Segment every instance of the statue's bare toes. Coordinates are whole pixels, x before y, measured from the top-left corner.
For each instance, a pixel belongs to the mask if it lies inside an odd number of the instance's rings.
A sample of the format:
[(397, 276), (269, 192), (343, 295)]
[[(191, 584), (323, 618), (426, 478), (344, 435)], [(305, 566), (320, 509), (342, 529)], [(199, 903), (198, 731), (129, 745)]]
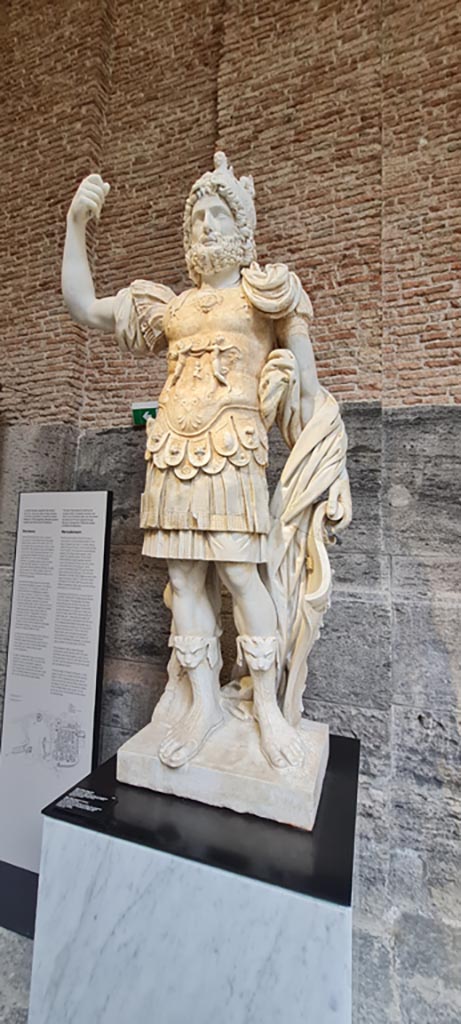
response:
[(172, 767), (173, 765), (172, 760), (180, 747), (176, 739), (168, 737), (161, 745), (159, 751), (159, 757), (162, 762), (168, 766)]
[(169, 767), (178, 768), (190, 761), (199, 751), (208, 737), (222, 722), (222, 716), (220, 711), (212, 716), (203, 716), (198, 713), (193, 720), (188, 716), (169, 732), (159, 749), (159, 759)]
[(283, 717), (277, 708), (277, 712), (271, 715), (262, 715), (258, 718), (261, 737), (261, 748), (266, 758), (272, 766), (278, 769), (299, 767), (303, 764), (305, 753), (302, 741), (295, 729)]
[(198, 750), (198, 744), (194, 741), (190, 741), (176, 747), (169, 757), (169, 767), (181, 767), (194, 757)]
[(272, 766), (278, 769), (285, 769), (291, 767), (300, 767), (304, 759), (304, 751), (299, 749), (298, 745), (284, 742), (279, 745), (266, 744), (263, 748), (265, 754)]
[(296, 739), (283, 744), (282, 750), (285, 757), (290, 766), (295, 767), (299, 767), (303, 764), (304, 758), (304, 750), (299, 740)]
[(162, 762), (170, 767), (179, 767), (183, 765), (197, 753), (199, 746), (197, 739), (188, 736), (189, 730), (183, 729), (179, 735), (177, 730), (173, 728), (161, 745), (159, 751), (159, 757)]
[(272, 766), (279, 769), (288, 767), (287, 760), (279, 746), (274, 743), (267, 743), (262, 745), (263, 753), (265, 754), (266, 758)]

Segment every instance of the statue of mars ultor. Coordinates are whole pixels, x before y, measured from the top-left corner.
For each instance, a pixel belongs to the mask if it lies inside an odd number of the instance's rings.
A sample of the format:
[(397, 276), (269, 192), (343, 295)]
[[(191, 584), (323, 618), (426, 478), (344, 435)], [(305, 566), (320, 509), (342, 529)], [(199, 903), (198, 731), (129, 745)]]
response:
[[(167, 349), (168, 375), (159, 400), (158, 416), (147, 421), (147, 478), (141, 505), (144, 556), (167, 560), (169, 580), (164, 597), (172, 615), (167, 687), (150, 724), (119, 751), (118, 777), (122, 780), (311, 827), (288, 798), (313, 772), (314, 803), (318, 802), (328, 746), (328, 728), (300, 720), (309, 653), (329, 602), (331, 576), (326, 544), (351, 521), (351, 498), (345, 463), (347, 438), (335, 399), (319, 385), (309, 333), (313, 307), (296, 274), (282, 264), (260, 267), (256, 261), (254, 188), (251, 177), (236, 178), (223, 153), (216, 153), (213, 168), (194, 183), (184, 208), (184, 250), (192, 287), (180, 294), (149, 280), (136, 280), (112, 297), (96, 298), (86, 252), (85, 229), (89, 217), (98, 219), (110, 186), (93, 173), (79, 187), (69, 208), (63, 266), (63, 294), (71, 316), (84, 325), (115, 334), (122, 349), (144, 357)], [(237, 635), (236, 663), (231, 681), (220, 684), (220, 584), (231, 592)], [(275, 420), (291, 450), (271, 503), (267, 489), (268, 431)], [(317, 743), (317, 763), (308, 760)]]

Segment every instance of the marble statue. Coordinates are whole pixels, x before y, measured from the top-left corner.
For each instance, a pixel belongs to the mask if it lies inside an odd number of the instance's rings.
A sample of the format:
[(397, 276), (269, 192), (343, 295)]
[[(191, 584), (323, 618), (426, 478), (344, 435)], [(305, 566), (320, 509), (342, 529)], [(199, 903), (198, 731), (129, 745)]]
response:
[[(169, 579), (164, 598), (172, 614), (168, 682), (140, 748), (119, 755), (119, 779), (284, 819), (278, 810), (240, 798), (245, 785), (236, 776), (252, 777), (253, 769), (283, 794), (305, 775), (310, 742), (301, 717), (308, 656), (329, 603), (331, 575), (326, 545), (351, 521), (351, 499), (346, 464), (346, 436), (336, 400), (319, 384), (308, 328), (314, 311), (297, 275), (282, 264), (260, 266), (256, 263), (254, 185), (251, 177), (236, 178), (223, 153), (216, 153), (213, 168), (194, 183), (184, 209), (184, 247), (192, 287), (177, 295), (167, 286), (138, 279), (112, 297), (96, 298), (86, 250), (85, 229), (91, 216), (98, 220), (110, 186), (97, 174), (91, 174), (79, 186), (68, 212), (62, 276), (63, 292), (68, 311), (81, 325), (114, 333), (122, 350), (146, 357), (167, 348), (168, 375), (159, 399), (158, 416), (147, 421), (147, 476), (141, 504), (144, 555), (167, 560)], [(232, 680), (221, 682), (220, 603), (221, 583), (231, 593), (237, 634), (237, 658)], [(291, 451), (271, 502), (267, 489), (268, 432), (275, 421)], [(232, 777), (223, 796), (215, 777), (223, 762)], [(245, 769), (247, 755), (253, 767)]]

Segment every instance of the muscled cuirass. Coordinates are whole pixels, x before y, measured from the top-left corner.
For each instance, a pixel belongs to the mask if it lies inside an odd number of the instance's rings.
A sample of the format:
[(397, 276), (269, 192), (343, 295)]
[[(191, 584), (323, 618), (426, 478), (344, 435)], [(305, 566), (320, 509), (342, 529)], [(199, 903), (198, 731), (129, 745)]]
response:
[(148, 454), (159, 469), (171, 467), (180, 479), (192, 479), (200, 469), (211, 474), (220, 472), (228, 459), (235, 466), (246, 466), (253, 457), (260, 466), (267, 464), (267, 434), (259, 412), (258, 388), (261, 371), (274, 344), (274, 330), (272, 321), (254, 308), (245, 296), (241, 286), (228, 289), (194, 288), (171, 301), (164, 316), (163, 329), (168, 342), (168, 377), (160, 396), (158, 417), (148, 424)]

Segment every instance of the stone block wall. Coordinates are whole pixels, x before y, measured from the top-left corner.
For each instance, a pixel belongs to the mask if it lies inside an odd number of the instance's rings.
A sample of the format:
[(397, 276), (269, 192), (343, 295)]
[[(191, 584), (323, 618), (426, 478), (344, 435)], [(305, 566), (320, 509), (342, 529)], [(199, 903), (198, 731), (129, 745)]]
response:
[(344, 410), (350, 442), (350, 475), (355, 498), (355, 521), (334, 560), (336, 568), (335, 598), (320, 641), (312, 656), (305, 705), (308, 716), (331, 722), (333, 730), (360, 737), (363, 742), (359, 807), (358, 887), (356, 895), (357, 1020), (365, 1022), (446, 1021), (455, 1024), (461, 1009), (459, 982), (456, 978), (461, 949), (461, 789), (459, 779), (461, 716), (461, 633), (459, 480), (461, 475), (460, 410), (429, 408), (366, 411), (357, 406)]
[[(181, 240), (181, 210), (190, 183), (211, 161), (214, 148), (225, 147), (238, 173), (255, 174), (260, 261), (284, 260), (299, 271), (315, 305), (313, 339), (321, 380), (341, 401), (348, 432), (355, 521), (334, 554), (334, 604), (310, 663), (305, 712), (362, 741), (356, 905), (356, 1024), (460, 1024), (461, 874), (459, 759), (461, 730), (459, 496), (461, 433), (459, 195), (461, 17), (456, 0), (370, 0), (221, 1), (154, 3), (150, 0), (78, 0), (72, 5), (12, 0), (0, 14), (3, 47), (0, 161), (5, 197), (0, 234), (6, 269), (0, 291), (3, 318), (0, 435), (0, 674), (4, 677), (18, 494), (20, 490), (113, 489), (114, 504), (100, 757), (108, 756), (149, 718), (164, 683), (169, 622), (161, 597), (166, 580), (165, 564), (141, 559), (138, 507), (144, 472), (142, 433), (130, 427), (130, 401), (158, 395), (165, 364), (120, 356), (111, 337), (88, 334), (68, 319), (59, 294), (59, 276), (66, 206), (81, 176), (96, 168), (113, 184), (99, 227), (90, 229), (91, 256), (99, 294), (110, 294), (137, 276), (154, 277), (180, 290), (186, 282)], [(233, 659), (233, 616), (228, 602), (224, 607), (226, 667)], [(270, 478), (274, 483), (284, 458), (284, 445), (275, 434)]]

